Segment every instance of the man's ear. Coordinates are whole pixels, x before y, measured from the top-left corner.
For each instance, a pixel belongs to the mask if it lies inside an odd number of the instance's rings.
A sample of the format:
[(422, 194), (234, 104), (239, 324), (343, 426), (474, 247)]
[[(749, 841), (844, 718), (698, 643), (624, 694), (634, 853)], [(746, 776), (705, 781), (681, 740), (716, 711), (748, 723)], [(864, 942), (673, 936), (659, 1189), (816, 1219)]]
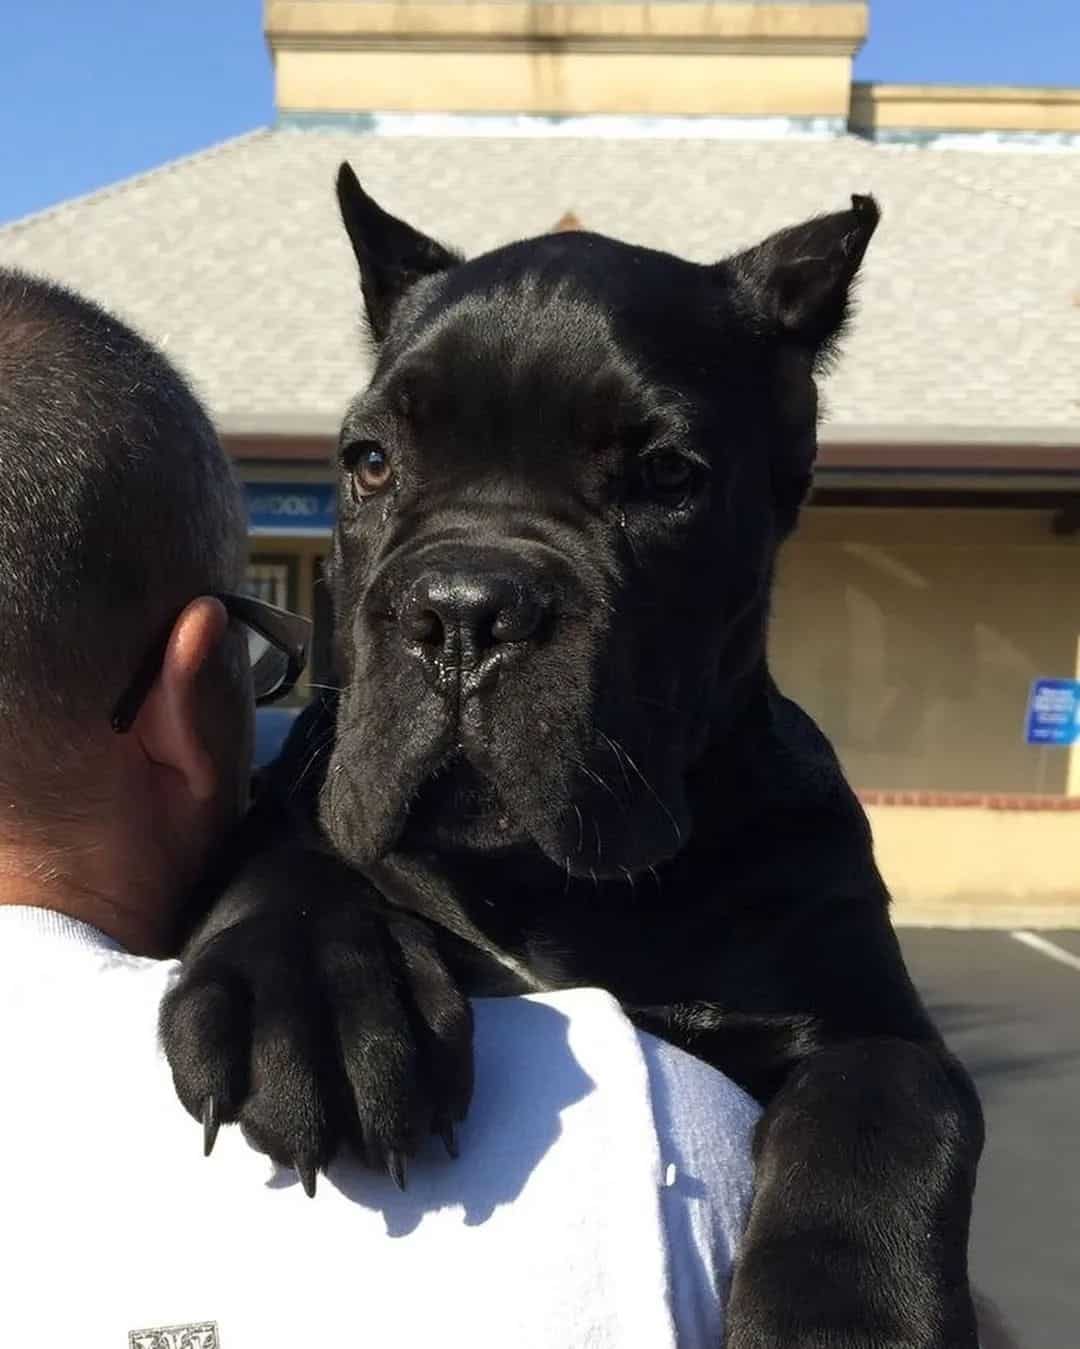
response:
[(850, 210), (822, 216), (774, 234), (759, 245), (728, 260), (725, 265), (735, 277), (756, 326), (811, 351), (815, 362), (829, 355), (844, 326), (848, 314), (852, 284), (881, 214), (874, 197), (855, 195)]
[(461, 257), (383, 210), (362, 188), (348, 162), (342, 162), (337, 179), (337, 195), (342, 218), (359, 265), (362, 291), (372, 333), (376, 341), (381, 341), (387, 331), (394, 308), (407, 290), (423, 277), (446, 270), (462, 261)]
[(156, 765), (172, 770), (183, 782), (190, 798), (200, 803), (210, 799), (219, 788), (218, 769), (204, 739), (200, 697), (200, 681), (224, 637), (229, 617), (220, 601), (206, 595), (189, 603), (173, 626), (159, 674), (132, 727), (145, 755)]

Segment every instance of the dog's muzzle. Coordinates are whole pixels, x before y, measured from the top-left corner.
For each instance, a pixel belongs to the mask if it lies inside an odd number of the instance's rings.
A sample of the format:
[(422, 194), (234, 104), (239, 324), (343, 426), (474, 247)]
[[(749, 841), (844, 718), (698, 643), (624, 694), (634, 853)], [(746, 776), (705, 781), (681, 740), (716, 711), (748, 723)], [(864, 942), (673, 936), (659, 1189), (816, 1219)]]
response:
[(499, 567), (465, 561), (451, 565), (429, 565), (407, 585), (397, 616), (404, 649), (418, 662), (430, 687), (444, 696), (464, 698), (490, 685), (509, 661), (523, 659), (545, 635), (552, 617), (552, 599), (528, 573), (509, 564)]

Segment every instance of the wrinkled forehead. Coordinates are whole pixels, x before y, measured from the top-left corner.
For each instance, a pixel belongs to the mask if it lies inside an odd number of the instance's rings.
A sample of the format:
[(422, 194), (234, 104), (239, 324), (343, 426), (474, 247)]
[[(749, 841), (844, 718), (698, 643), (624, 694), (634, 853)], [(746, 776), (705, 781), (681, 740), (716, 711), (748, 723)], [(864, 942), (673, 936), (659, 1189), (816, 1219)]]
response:
[(404, 416), (422, 437), (425, 429), (443, 440), (456, 429), (473, 441), (535, 436), (549, 444), (556, 439), (597, 447), (635, 436), (683, 402), (648, 345), (657, 343), (658, 319), (642, 312), (647, 296), (628, 296), (609, 268), (596, 278), (562, 274), (552, 267), (539, 273), (470, 279), (468, 263), (430, 291), (381, 361), (363, 403), (367, 412)]
[(627, 342), (617, 340), (612, 315), (598, 300), (581, 294), (570, 281), (546, 285), (528, 277), (500, 282), (453, 297), (416, 332), (385, 375), (394, 394), (404, 393), (418, 412), (427, 403), (458, 399), (464, 391), (488, 405), (499, 399), (563, 405), (571, 395), (590, 402), (631, 399), (647, 380)]

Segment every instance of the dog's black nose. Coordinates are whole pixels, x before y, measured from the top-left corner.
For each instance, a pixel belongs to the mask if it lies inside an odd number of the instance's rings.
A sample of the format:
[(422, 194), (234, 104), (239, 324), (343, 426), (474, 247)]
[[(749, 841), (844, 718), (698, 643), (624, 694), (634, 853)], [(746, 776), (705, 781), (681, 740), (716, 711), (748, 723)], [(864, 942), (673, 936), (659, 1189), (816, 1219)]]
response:
[(400, 628), (410, 650), (421, 660), (434, 683), (454, 677), (467, 677), (474, 686), (496, 673), (508, 651), (535, 640), (550, 609), (547, 600), (523, 577), (487, 569), (429, 570), (411, 582), (399, 611)]

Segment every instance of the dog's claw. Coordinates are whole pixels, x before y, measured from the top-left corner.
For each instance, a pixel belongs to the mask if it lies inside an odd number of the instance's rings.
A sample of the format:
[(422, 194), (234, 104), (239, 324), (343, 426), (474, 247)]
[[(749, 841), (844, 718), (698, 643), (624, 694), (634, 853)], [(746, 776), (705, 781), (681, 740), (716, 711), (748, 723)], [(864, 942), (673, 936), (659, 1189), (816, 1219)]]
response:
[(450, 1158), (455, 1160), (460, 1156), (454, 1128), (452, 1123), (448, 1121), (438, 1126), (437, 1131)]
[(404, 1154), (395, 1150), (391, 1150), (388, 1155), (387, 1162), (387, 1170), (396, 1187), (402, 1192), (406, 1190), (407, 1176), (407, 1164)]
[(311, 1162), (297, 1158), (294, 1162), (294, 1168), (308, 1198), (314, 1198), (316, 1193), (317, 1173), (315, 1166)]
[(206, 1099), (203, 1106), (202, 1118), (203, 1130), (203, 1145), (204, 1157), (209, 1157), (212, 1151), (219, 1131), (220, 1123), (215, 1095), (211, 1094)]

